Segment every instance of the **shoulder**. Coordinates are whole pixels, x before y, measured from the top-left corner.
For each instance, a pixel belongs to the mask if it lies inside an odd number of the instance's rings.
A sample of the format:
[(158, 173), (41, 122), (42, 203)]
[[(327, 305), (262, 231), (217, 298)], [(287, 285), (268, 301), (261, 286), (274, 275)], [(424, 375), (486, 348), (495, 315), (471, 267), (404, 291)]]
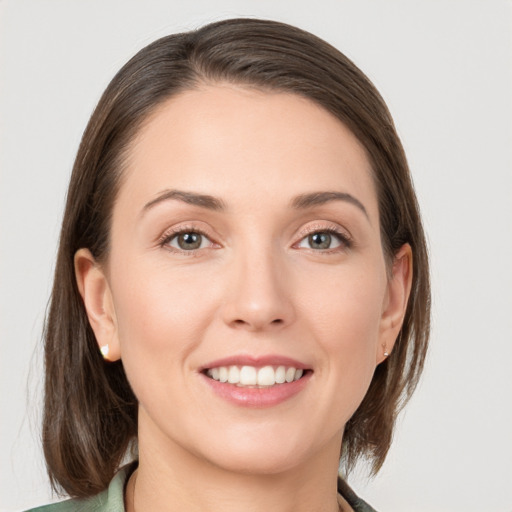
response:
[(378, 512), (364, 501), (360, 498), (355, 493), (345, 480), (340, 477), (338, 479), (338, 492), (349, 504), (355, 512)]
[(124, 501), (124, 488), (127, 480), (133, 469), (132, 464), (124, 467), (119, 471), (111, 482), (106, 490), (93, 497), (82, 499), (72, 499), (31, 509), (25, 512), (125, 512)]

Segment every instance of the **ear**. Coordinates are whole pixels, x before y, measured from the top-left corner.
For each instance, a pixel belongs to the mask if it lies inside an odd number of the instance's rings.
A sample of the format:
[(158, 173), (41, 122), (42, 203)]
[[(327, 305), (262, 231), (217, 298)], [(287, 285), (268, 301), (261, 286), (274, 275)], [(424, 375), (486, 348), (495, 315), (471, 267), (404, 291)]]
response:
[(121, 357), (117, 331), (117, 324), (110, 286), (103, 270), (94, 258), (89, 250), (82, 248), (75, 253), (74, 260), (75, 274), (79, 291), (85, 307), (89, 322), (94, 332), (100, 350), (104, 358), (109, 361), (116, 361)]
[(393, 263), (391, 271), (391, 275), (388, 280), (387, 290), (381, 319), (380, 336), (380, 342), (377, 348), (376, 359), (377, 364), (381, 363), (391, 353), (396, 340), (402, 326), (406, 311), (412, 284), (413, 269), (412, 250), (409, 244), (404, 244), (396, 254)]

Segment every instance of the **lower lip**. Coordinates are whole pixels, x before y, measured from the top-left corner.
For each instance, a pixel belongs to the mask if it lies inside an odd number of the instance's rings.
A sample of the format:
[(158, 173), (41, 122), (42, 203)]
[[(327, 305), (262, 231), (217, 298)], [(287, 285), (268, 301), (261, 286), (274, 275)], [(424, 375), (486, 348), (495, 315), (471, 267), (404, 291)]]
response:
[(279, 384), (269, 387), (256, 388), (248, 387), (242, 387), (227, 383), (222, 383), (210, 378), (203, 374), (200, 375), (206, 382), (216, 395), (230, 402), (240, 406), (259, 408), (269, 407), (277, 405), (291, 398), (296, 395), (305, 388), (311, 376), (312, 372), (308, 372), (298, 380), (288, 383)]

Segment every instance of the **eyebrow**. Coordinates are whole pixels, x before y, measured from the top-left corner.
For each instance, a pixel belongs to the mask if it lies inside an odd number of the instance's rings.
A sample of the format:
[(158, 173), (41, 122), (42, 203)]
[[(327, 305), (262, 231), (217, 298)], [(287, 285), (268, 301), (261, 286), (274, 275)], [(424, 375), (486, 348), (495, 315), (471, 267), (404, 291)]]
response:
[(360, 209), (369, 220), (369, 217), (366, 209), (362, 203), (355, 197), (348, 193), (329, 191), (324, 191), (320, 192), (302, 194), (294, 198), (291, 203), (292, 207), (296, 209), (305, 209), (325, 204), (334, 201), (342, 201), (350, 203)]
[[(161, 203), (170, 200), (177, 200), (189, 204), (216, 211), (224, 211), (226, 207), (225, 203), (220, 199), (210, 195), (172, 189), (163, 191), (154, 199), (145, 204), (141, 213), (143, 213)], [(296, 209), (306, 209), (321, 205), (335, 201), (345, 201), (359, 208), (365, 215), (369, 219), (367, 211), (363, 204), (356, 198), (349, 193), (329, 191), (308, 193), (299, 195), (292, 199), (291, 206)]]
[(166, 190), (161, 193), (154, 199), (145, 204), (142, 211), (144, 213), (158, 204), (170, 200), (177, 200), (189, 204), (216, 211), (220, 211), (225, 209), (225, 205), (223, 201), (213, 196), (191, 192), (177, 190), (173, 189), (174, 190)]

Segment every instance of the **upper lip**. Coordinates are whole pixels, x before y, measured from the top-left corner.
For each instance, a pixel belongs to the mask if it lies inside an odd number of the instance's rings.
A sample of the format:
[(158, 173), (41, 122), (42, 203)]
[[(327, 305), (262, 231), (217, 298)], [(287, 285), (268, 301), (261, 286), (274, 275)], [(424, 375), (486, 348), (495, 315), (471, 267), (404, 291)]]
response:
[(305, 370), (310, 368), (309, 366), (299, 361), (289, 357), (280, 355), (270, 355), (253, 356), (249, 355), (235, 355), (215, 360), (204, 365), (200, 368), (200, 371), (223, 366), (252, 366), (256, 367), (271, 366), (281, 366), (292, 367)]

